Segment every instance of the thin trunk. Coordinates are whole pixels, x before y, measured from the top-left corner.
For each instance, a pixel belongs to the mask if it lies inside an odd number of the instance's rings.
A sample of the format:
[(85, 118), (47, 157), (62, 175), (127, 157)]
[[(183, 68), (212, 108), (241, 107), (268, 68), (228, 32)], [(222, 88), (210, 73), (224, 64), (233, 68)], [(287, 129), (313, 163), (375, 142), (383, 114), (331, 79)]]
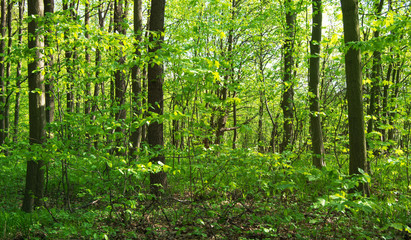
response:
[[(91, 85), (90, 80), (87, 80), (85, 94), (86, 99), (84, 112), (86, 115), (90, 114), (91, 108), (91, 103), (90, 99), (91, 93)], [(90, 12), (89, 14), (90, 9), (90, 5), (88, 1), (86, 1), (85, 6), (85, 17), (84, 22), (85, 26), (88, 26), (89, 26), (90, 16)], [(87, 68), (90, 65), (91, 59), (88, 47), (86, 47), (85, 52), (85, 59), (87, 64)], [(85, 34), (86, 39), (90, 39), (90, 36), (88, 31), (86, 27)], [(89, 74), (87, 70), (87, 72), (87, 77)]]
[(259, 95), (259, 109), (258, 120), (257, 139), (257, 144), (259, 151), (260, 152), (264, 152), (263, 139), (263, 122), (264, 104), (264, 99), (263, 92), (264, 91), (260, 90)]
[(322, 131), (320, 112), (319, 99), (319, 90), (318, 88), (320, 76), (320, 53), (321, 49), (320, 46), (321, 40), (322, 18), (322, 0), (313, 0), (312, 2), (313, 14), (312, 18), (313, 23), (312, 30), (312, 38), (310, 44), (310, 53), (311, 57), (309, 59), (309, 84), (308, 82), (309, 89), (310, 111), (310, 124), (312, 147), (313, 156), (312, 157), (313, 165), (318, 168), (321, 168), (325, 166), (324, 159), (324, 149)]
[(6, 48), (5, 44), (6, 34), (6, 4), (5, 0), (1, 0), (0, 3), (1, 16), (0, 25), (1, 29), (0, 30), (1, 34), (0, 47), (0, 145), (3, 145), (5, 141), (6, 136), (5, 129), (5, 114), (6, 102), (5, 81), (4, 82), (5, 74), (5, 63), (4, 65), (5, 56), (4, 58)]
[[(233, 104), (233, 125), (236, 126), (237, 126), (237, 105), (235, 101)], [(234, 129), (233, 136), (233, 138), (232, 149), (236, 149), (237, 133), (237, 129)], [(234, 96), (235, 98), (235, 94), (234, 92)]]
[[(383, 91), (383, 109), (384, 123), (386, 126), (389, 125), (389, 110), (388, 106), (389, 90), (391, 78), (392, 68), (392, 64), (390, 63), (387, 71), (386, 82), (386, 84), (384, 84)], [(387, 141), (388, 139), (388, 133), (387, 128), (383, 128), (383, 133), (382, 133), (384, 141)]]
[[(115, 113), (115, 119), (121, 123), (116, 129), (116, 133), (124, 133), (124, 121), (126, 118), (125, 97), (126, 89), (125, 72), (124, 74), (125, 69), (123, 69), (125, 62), (125, 57), (123, 53), (123, 44), (121, 41), (118, 53), (118, 64), (119, 68), (115, 72), (114, 76), (115, 88), (115, 105), (118, 110)], [(114, 30), (118, 33), (124, 35), (126, 34), (126, 28), (123, 27), (126, 17), (125, 7), (128, 5), (124, 0), (116, 0), (114, 7)], [(117, 140), (117, 145), (121, 150), (124, 145), (124, 139), (120, 136)], [(125, 152), (121, 152), (121, 154), (125, 154)]]
[[(50, 54), (46, 57), (48, 58), (48, 62), (46, 63), (49, 74), (47, 79), (45, 79), (46, 102), (46, 119), (47, 123), (50, 123), (54, 121), (55, 102), (54, 99), (54, 76), (52, 75), (54, 62), (53, 54)], [(53, 24), (52, 20), (50, 15), (54, 13), (54, 0), (44, 0), (44, 9), (47, 20), (47, 24), (49, 25)], [(51, 37), (53, 33), (50, 29), (49, 29), (45, 36), (45, 48), (50, 48), (51, 46)]]
[[(220, 144), (224, 135), (224, 129), (226, 125), (228, 118), (228, 110), (227, 106), (225, 106), (228, 95), (228, 89), (226, 85), (228, 82), (231, 75), (232, 78), (232, 60), (233, 54), (232, 56), (233, 46), (233, 29), (230, 28), (227, 40), (228, 47), (226, 55), (227, 56), (226, 61), (230, 63), (230, 67), (227, 67), (225, 77), (224, 75), (225, 80), (222, 87), (218, 91), (218, 96), (223, 105), (217, 108), (217, 116), (216, 135), (214, 143), (218, 145)], [(232, 0), (231, 13), (231, 19), (234, 20), (236, 0)], [(224, 55), (224, 50), (223, 53)]]
[[(14, 3), (11, 2), (11, 0), (7, 0), (7, 34), (8, 38), (7, 51), (7, 55), (10, 56), (12, 47), (12, 8)], [(9, 136), (9, 121), (10, 117), (9, 110), (10, 106), (7, 97), (6, 100), (4, 110), (4, 119), (5, 123), (4, 130), (5, 134), (4, 135), (6, 140)], [(5, 93), (8, 94), (9, 88), (9, 83), (11, 72), (11, 62), (7, 60), (6, 73)]]
[[(399, 95), (400, 83), (399, 85), (400, 80), (400, 76), (402, 65), (403, 67), (404, 62), (403, 61), (400, 65), (398, 62), (394, 68), (392, 75), (392, 80), (394, 89), (392, 90), (392, 94), (391, 98), (392, 100), (390, 104), (389, 119), (389, 125), (394, 127), (395, 113), (396, 115), (397, 104), (396, 99), (397, 99)], [(393, 127), (388, 131), (388, 140), (394, 140), (395, 134), (395, 128)]]
[[(21, 70), (22, 66), (21, 61), (18, 61), (16, 71), (16, 86), (18, 90), (16, 93), (15, 100), (14, 122), (14, 131), (13, 142), (17, 142), (18, 138), (19, 115), (20, 113), (20, 94), (22, 77), (21, 74)], [(19, 13), (18, 34), (18, 45), (20, 46), (22, 43), (22, 26), (23, 22), (24, 6), (24, 0), (20, 0), (18, 4), (19, 6)]]
[[(67, 70), (68, 80), (68, 87), (66, 95), (66, 104), (67, 112), (69, 113), (73, 113), (74, 111), (74, 95), (73, 91), (74, 79), (74, 70), (73, 63), (74, 65), (73, 56), (74, 49), (67, 49), (65, 53), (66, 66)], [(63, 3), (63, 9), (64, 11), (69, 10), (69, 5), (68, 0), (64, 2)], [(73, 14), (71, 10), (70, 11), (70, 19), (74, 18), (73, 17)], [(65, 32), (65, 39), (68, 39), (68, 32)], [(71, 8), (72, 7), (72, 3), (71, 2), (70, 7)]]
[[(369, 133), (373, 132), (375, 127), (375, 122), (379, 120), (379, 108), (380, 102), (379, 104), (380, 98), (380, 82), (381, 75), (380, 71), (381, 67), (381, 51), (373, 51), (373, 62), (371, 76), (372, 81), (370, 101), (368, 112), (368, 115), (371, 116), (368, 122), (367, 131)], [(380, 0), (379, 4), (376, 7), (376, 16), (380, 16), (383, 6), (384, 0)], [(378, 29), (374, 33), (374, 38), (378, 38), (380, 33)]]
[[(134, 36), (136, 40), (135, 60), (135, 64), (132, 68), (132, 98), (133, 104), (132, 112), (133, 122), (140, 118), (142, 114), (142, 100), (141, 73), (140, 59), (141, 57), (140, 49), (138, 46), (142, 40), (142, 32), (143, 28), (142, 21), (142, 0), (135, 0), (134, 5)], [(129, 153), (132, 158), (130, 159), (134, 159), (136, 157), (132, 155), (134, 155), (136, 151), (140, 146), (142, 138), (142, 127), (132, 128), (130, 139), (132, 146)]]
[(295, 32), (296, 14), (293, 9), (293, 0), (286, 0), (286, 27), (285, 31), (286, 37), (285, 42), (283, 47), (284, 53), (284, 67), (283, 86), (284, 88), (282, 96), (281, 106), (283, 113), (284, 122), (283, 124), (284, 132), (283, 141), (280, 146), (280, 152), (284, 151), (288, 148), (292, 149), (293, 125), (294, 114), (293, 103), (293, 99), (294, 93), (292, 76), (294, 63), (293, 53), (294, 49), (294, 38)]

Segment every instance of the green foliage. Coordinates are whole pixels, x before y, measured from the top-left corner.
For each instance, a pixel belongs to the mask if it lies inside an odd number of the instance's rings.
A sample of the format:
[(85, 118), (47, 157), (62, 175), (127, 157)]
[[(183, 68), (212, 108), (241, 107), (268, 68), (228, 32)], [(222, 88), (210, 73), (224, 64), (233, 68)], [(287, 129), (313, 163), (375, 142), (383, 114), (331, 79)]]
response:
[[(14, 126), (10, 126), (9, 137), (0, 149), (0, 239), (306, 239), (402, 239), (411, 235), (410, 162), (410, 95), (409, 8), (401, 6), (404, 1), (392, 1), (392, 9), (385, 7), (381, 16), (376, 16), (370, 1), (360, 1), (362, 18), (362, 42), (354, 46), (362, 50), (365, 106), (370, 107), (371, 92), (376, 80), (372, 78), (374, 50), (381, 51), (380, 114), (367, 115), (366, 120), (375, 119), (374, 131), (366, 133), (370, 172), (348, 177), (349, 147), (343, 41), (339, 1), (324, 2), (325, 17), (321, 56), (320, 112), (310, 113), (306, 82), (309, 55), (310, 1), (294, 1), (292, 8), (297, 14), (293, 77), (294, 94), (293, 149), (278, 154), (278, 148), (284, 133), (280, 101), (284, 88), (282, 83), (285, 10), (283, 1), (238, 1), (233, 9), (231, 1), (223, 0), (204, 1), (170, 0), (167, 5), (165, 40), (161, 50), (149, 55), (146, 50), (154, 45), (143, 29), (141, 41), (136, 41), (132, 32), (131, 14), (124, 19), (127, 35), (112, 33), (112, 10), (106, 1), (90, 1), (91, 24), (84, 26), (84, 0), (75, 11), (77, 15), (74, 19), (57, 4), (55, 13), (47, 15), (47, 20), (36, 18), (43, 27), (40, 32), (50, 41), (43, 51), (46, 64), (54, 60), (54, 65), (42, 68), (47, 83), (54, 77), (55, 121), (47, 125), (48, 140), (41, 146), (29, 145), (29, 114), (27, 82), (27, 62), (33, 57), (26, 45), (28, 35), (23, 33), (23, 44), (17, 44), (18, 33), (12, 36), (13, 44), (3, 63), (11, 63), (11, 76), (4, 77), (10, 115), (14, 112), (15, 93), (21, 93), (19, 132), (14, 136)], [(29, 214), (19, 211), (27, 160), (45, 159), (46, 184), (44, 206)], [(148, 114), (147, 91), (144, 73), (149, 62), (164, 64), (164, 115)], [(311, 168), (310, 114), (321, 116), (325, 149), (324, 157), (327, 167), (320, 170)], [(144, 129), (152, 123), (164, 123), (165, 148), (149, 146), (145, 141), (131, 156), (132, 145), (129, 137), (135, 129)], [(149, 174), (167, 172), (168, 184), (161, 197), (155, 197), (150, 193)], [(115, 100), (114, 74), (117, 70), (125, 74), (127, 88), (124, 105)], [(129, 75), (133, 66), (140, 66), (142, 91), (134, 102)], [(226, 120), (222, 144), (215, 144), (218, 119)], [(354, 191), (362, 183), (370, 184), (372, 197), (365, 197)], [(74, 96), (75, 112), (66, 111), (67, 97), (71, 92)], [(103, 28), (98, 23), (99, 9), (107, 13)], [(150, 162), (151, 157), (160, 155), (166, 156), (166, 163)], [(149, 2), (144, 1), (144, 26), (148, 17)], [(126, 119), (118, 119), (115, 114), (126, 109)], [(17, 77), (17, 63), (22, 63), (21, 75)], [(19, 26), (18, 21), (12, 21), (13, 31)], [(91, 114), (84, 114), (87, 105), (92, 109)], [(261, 106), (263, 110), (260, 127), (258, 123)], [(119, 55), (125, 56), (124, 64), (119, 63)], [(392, 69), (391, 78), (387, 79), (389, 65)], [(34, 19), (30, 15), (21, 26)], [(378, 29), (380, 37), (372, 37)], [(21, 81), (21, 89), (17, 87), (17, 80)], [(132, 113), (137, 104), (138, 112)], [(100, 92), (94, 94), (97, 85)]]

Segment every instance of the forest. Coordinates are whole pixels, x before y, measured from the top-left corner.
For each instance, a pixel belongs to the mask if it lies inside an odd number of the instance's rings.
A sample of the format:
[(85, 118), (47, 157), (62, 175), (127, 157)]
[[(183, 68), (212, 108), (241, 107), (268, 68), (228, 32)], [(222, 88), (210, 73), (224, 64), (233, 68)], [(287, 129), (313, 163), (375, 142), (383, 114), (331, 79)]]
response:
[(0, 239), (411, 239), (411, 80), (411, 3), (406, 0), (69, 0), (0, 0)]

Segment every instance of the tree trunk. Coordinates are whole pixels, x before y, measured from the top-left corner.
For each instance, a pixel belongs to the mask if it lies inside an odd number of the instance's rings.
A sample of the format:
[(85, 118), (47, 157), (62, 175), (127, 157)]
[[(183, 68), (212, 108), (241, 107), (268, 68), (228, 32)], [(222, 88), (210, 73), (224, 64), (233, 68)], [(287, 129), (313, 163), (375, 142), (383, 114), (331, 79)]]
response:
[[(73, 89), (74, 81), (73, 83), (74, 77), (74, 68), (73, 66), (74, 62), (73, 60), (74, 56), (73, 52), (76, 50), (72, 49), (68, 49), (65, 53), (65, 58), (67, 66), (66, 65), (68, 78), (68, 83), (67, 85), (68, 87), (66, 95), (67, 112), (69, 113), (73, 113), (74, 111), (74, 96)], [(69, 4), (69, 0), (65, 1), (63, 1), (63, 10), (65, 11), (69, 9)], [(70, 12), (70, 19), (72, 19), (74, 14), (71, 9)], [(69, 38), (68, 37), (68, 33), (66, 31), (65, 33), (65, 39)], [(73, 6), (71, 2), (70, 7), (74, 7)]]
[[(18, 90), (16, 93), (15, 98), (14, 120), (14, 129), (13, 142), (17, 142), (18, 138), (18, 132), (20, 108), (20, 94), (22, 77), (21, 74), (21, 68), (22, 66), (21, 61), (18, 61), (16, 71), (16, 86)], [(22, 26), (23, 22), (24, 6), (24, 0), (20, 0), (18, 4), (19, 8), (19, 13), (18, 34), (18, 44), (21, 45), (22, 43)]]
[(319, 100), (319, 92), (318, 88), (320, 76), (320, 51), (322, 20), (322, 0), (313, 0), (312, 3), (313, 12), (312, 19), (313, 22), (312, 27), (312, 39), (310, 43), (310, 52), (311, 50), (309, 61), (309, 81), (308, 85), (309, 89), (310, 111), (310, 124), (313, 158), (312, 156), (313, 165), (319, 169), (325, 166), (323, 155), (324, 155), (324, 149), (322, 131), (320, 111)]
[[(46, 102), (46, 119), (47, 123), (50, 123), (54, 121), (54, 112), (55, 108), (54, 95), (54, 77), (53, 75), (49, 75), (48, 79), (45, 79)], [(46, 15), (50, 14), (54, 14), (54, 0), (44, 0), (44, 10), (47, 20), (48, 18), (47, 24), (53, 24), (52, 20), (49, 18), (52, 18)], [(48, 71), (49, 73), (53, 73), (53, 67), (54, 63), (53, 54), (50, 54), (47, 56), (48, 60), (47, 65)], [(54, 33), (50, 30), (48, 30), (44, 39), (46, 48), (50, 47), (50, 36)]]
[[(85, 104), (84, 112), (86, 115), (90, 114), (91, 108), (91, 103), (90, 99), (91, 93), (91, 85), (90, 80), (87, 80), (85, 94), (86, 99)], [(86, 1), (85, 6), (85, 13), (84, 22), (85, 26), (89, 26), (90, 16), (90, 5), (88, 1)], [(86, 45), (85, 54), (85, 59), (87, 64), (89, 65), (91, 61), (91, 59), (88, 47)], [(86, 27), (85, 34), (86, 39), (90, 39), (90, 36), (88, 31)], [(89, 73), (87, 70), (87, 75), (89, 75)]]
[[(141, 72), (141, 65), (140, 67), (141, 57), (140, 49), (138, 46), (142, 40), (142, 32), (143, 28), (142, 21), (142, 0), (134, 0), (134, 36), (136, 40), (135, 60), (135, 64), (132, 68), (132, 107), (133, 105), (132, 111), (133, 111), (132, 115), (133, 123), (137, 120), (142, 116), (142, 101)], [(140, 148), (141, 141), (142, 137), (142, 128), (140, 126), (136, 128), (132, 127), (132, 133), (131, 131), (130, 141), (132, 145), (129, 152), (131, 159), (135, 159), (135, 156), (133, 156), (138, 148)]]
[[(367, 157), (366, 150), (364, 121), (362, 88), (361, 63), (361, 55), (358, 46), (351, 45), (360, 42), (359, 30), (358, 7), (358, 0), (341, 0), (341, 4), (343, 16), (344, 40), (346, 45), (350, 44), (345, 56), (345, 66), (347, 89), (348, 111), (349, 133), (350, 156), (349, 167), (349, 175), (360, 174), (360, 169), (367, 173), (366, 164)], [(368, 184), (361, 184), (358, 188), (363, 194), (368, 195), (370, 194)]]
[[(368, 115), (372, 117), (368, 120), (367, 133), (373, 132), (375, 127), (375, 122), (379, 120), (379, 113), (378, 109), (380, 104), (380, 95), (381, 63), (381, 51), (373, 51), (373, 62), (371, 76), (372, 83), (371, 90), (370, 102), (368, 111)], [(380, 16), (383, 6), (384, 0), (380, 0), (380, 3), (376, 7), (376, 16)], [(374, 33), (374, 38), (378, 38), (380, 33), (378, 29)]]
[[(153, 62), (148, 63), (148, 99), (149, 111), (153, 116), (160, 117), (163, 115), (163, 63)], [(152, 0), (151, 4), (149, 28), (152, 33), (149, 40), (154, 45), (148, 49), (149, 55), (154, 54), (158, 54), (158, 50), (160, 50), (164, 37), (165, 0)], [(164, 146), (163, 131), (163, 124), (161, 118), (158, 121), (154, 120), (148, 125), (147, 136), (148, 143), (152, 151), (157, 151), (153, 155), (150, 160), (153, 164), (157, 164), (160, 162), (165, 164), (165, 157), (161, 151)], [(166, 186), (167, 178), (165, 171), (161, 171), (156, 173), (150, 173), (150, 185), (152, 193), (156, 195), (160, 195), (160, 190)]]
[(0, 47), (0, 145), (3, 145), (5, 141), (6, 136), (5, 129), (5, 114), (6, 102), (5, 81), (4, 82), (5, 74), (5, 63), (4, 65), (5, 56), (4, 58), (6, 48), (5, 44), (6, 34), (6, 4), (5, 0), (1, 0), (0, 3), (1, 16), (0, 25), (1, 29), (0, 30), (1, 34)]
[[(122, 52), (122, 43), (120, 43), (120, 49), (118, 54), (119, 58), (118, 62), (120, 69), (115, 70), (115, 98), (117, 107), (121, 109), (116, 112), (116, 120), (122, 120), (126, 118), (126, 108), (124, 110), (126, 85), (125, 80), (125, 75), (122, 68), (125, 62), (125, 58)], [(126, 34), (126, 30), (123, 26), (126, 17), (125, 14), (125, 7), (124, 0), (116, 0), (114, 7), (114, 29), (117, 33), (125, 35)]]
[(283, 122), (284, 133), (283, 140), (280, 146), (280, 152), (282, 152), (288, 148), (292, 149), (293, 123), (294, 114), (293, 103), (293, 98), (294, 94), (292, 74), (293, 70), (294, 62), (293, 54), (296, 16), (292, 6), (293, 4), (293, 0), (286, 0), (285, 4), (286, 6), (286, 24), (285, 28), (286, 34), (285, 38), (285, 43), (283, 47), (284, 53), (284, 67), (283, 86), (284, 88), (282, 96), (281, 107), (283, 112), (284, 124)]
[[(12, 34), (13, 36), (12, 29), (12, 8), (14, 3), (9, 0), (7, 0), (7, 34), (8, 38), (7, 51), (7, 56), (11, 56), (12, 42)], [(8, 95), (6, 98), (4, 110), (4, 135), (5, 139), (9, 138), (9, 129), (10, 123), (9, 125), (10, 117), (9, 111), (10, 105), (8, 99)], [(9, 60), (7, 61), (6, 70), (6, 75), (5, 92), (7, 96), (9, 93), (9, 87), (11, 71), (11, 61)]]
[[(387, 71), (386, 82), (383, 87), (383, 109), (384, 123), (386, 126), (389, 125), (389, 110), (388, 106), (389, 90), (391, 78), (392, 68), (392, 63), (390, 63)], [(384, 142), (388, 140), (388, 133), (387, 128), (383, 128), (383, 132), (382, 133)]]
[(263, 94), (264, 94), (262, 90), (260, 90), (259, 93), (259, 105), (258, 122), (257, 137), (257, 141), (258, 151), (260, 152), (264, 152), (263, 135), (263, 122), (264, 104), (264, 98)]
[[(44, 6), (42, 0), (28, 0), (28, 16), (36, 16), (36, 18), (32, 18), (28, 25), (28, 34), (34, 37), (28, 39), (28, 47), (30, 50), (34, 50), (33, 60), (28, 63), (29, 102), (29, 114), (30, 142), (32, 146), (43, 143), (45, 139), (45, 127), (46, 123), (45, 106), (45, 97), (44, 76), (39, 69), (44, 69), (44, 63), (42, 51), (44, 46), (43, 39), (38, 30), (42, 28), (38, 24), (38, 19), (44, 17)], [(35, 206), (39, 206), (42, 204), (42, 200), (44, 189), (44, 159), (32, 159), (27, 162), (26, 185), (23, 202), (22, 210), (26, 212), (31, 212)]]
[[(226, 125), (228, 118), (228, 106), (226, 106), (226, 102), (228, 95), (228, 90), (227, 85), (229, 81), (230, 75), (232, 79), (232, 70), (233, 72), (232, 65), (233, 57), (232, 53), (233, 49), (233, 29), (230, 29), (227, 40), (228, 48), (227, 47), (226, 57), (225, 61), (229, 63), (230, 66), (226, 68), (226, 72), (224, 77), (225, 79), (223, 83), (222, 82), (222, 87), (218, 89), (217, 93), (219, 98), (223, 105), (217, 108), (217, 117), (216, 134), (214, 144), (220, 144), (224, 135), (224, 129)], [(236, 0), (232, 0), (231, 13), (231, 19), (234, 20)], [(224, 50), (222, 49), (222, 54), (224, 58)], [(223, 48), (223, 44), (221, 43), (222, 48)]]

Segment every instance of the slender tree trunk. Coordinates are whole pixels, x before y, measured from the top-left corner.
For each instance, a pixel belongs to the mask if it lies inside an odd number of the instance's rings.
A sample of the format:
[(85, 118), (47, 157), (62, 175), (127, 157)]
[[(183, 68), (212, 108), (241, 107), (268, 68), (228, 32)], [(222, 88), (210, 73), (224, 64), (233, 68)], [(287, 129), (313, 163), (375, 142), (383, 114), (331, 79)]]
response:
[[(396, 65), (393, 72), (392, 76), (392, 80), (394, 89), (393, 89), (391, 98), (392, 100), (390, 106), (389, 120), (389, 124), (394, 127), (394, 122), (396, 113), (397, 105), (396, 99), (398, 98), (399, 94), (400, 86), (400, 82), (401, 70), (404, 64), (404, 60), (402, 63), (394, 64)], [(395, 133), (396, 129), (395, 128), (391, 128), (388, 133), (388, 140), (395, 140)]]
[[(367, 131), (369, 133), (373, 132), (375, 127), (375, 122), (379, 120), (379, 111), (378, 111), (380, 103), (380, 94), (381, 62), (381, 51), (373, 51), (373, 63), (371, 75), (372, 82), (371, 91), (370, 102), (368, 111), (368, 115), (371, 116), (368, 122)], [(384, 0), (380, 0), (379, 4), (376, 5), (376, 16), (380, 16), (384, 2)], [(374, 31), (374, 38), (378, 38), (380, 34), (379, 30)]]
[[(92, 112), (95, 113), (96, 112), (98, 108), (97, 97), (99, 96), (100, 92), (100, 91), (104, 92), (104, 82), (101, 82), (97, 81), (94, 86), (93, 101)], [(100, 30), (104, 31), (104, 25), (106, 14), (111, 4), (109, 3), (107, 7), (106, 11), (104, 11), (102, 5), (99, 6), (98, 11), (98, 21)], [(95, 76), (97, 80), (100, 78), (100, 74), (101, 70), (100, 71), (101, 63), (101, 51), (99, 47), (97, 47), (96, 50), (95, 59), (95, 63), (96, 69)], [(94, 121), (96, 117), (94, 113), (92, 119)]]
[[(47, 123), (50, 123), (54, 121), (55, 102), (54, 99), (54, 75), (50, 74), (47, 79), (45, 79), (46, 102), (46, 119)], [(47, 16), (54, 13), (54, 0), (44, 0), (44, 9), (48, 25), (53, 24), (54, 24), (51, 19), (51, 16)], [(54, 60), (53, 54), (50, 54), (46, 57), (48, 58), (48, 62), (46, 63), (48, 70), (48, 72), (53, 74)], [(50, 30), (47, 31), (45, 38), (45, 47), (47, 48), (51, 47), (51, 35), (54, 33)]]
[[(386, 82), (383, 87), (383, 109), (384, 123), (385, 125), (389, 125), (389, 110), (388, 106), (389, 90), (391, 78), (392, 68), (392, 64), (390, 63), (387, 71)], [(382, 133), (384, 141), (387, 141), (388, 139), (388, 132), (386, 128), (384, 128)]]
[[(91, 93), (91, 85), (90, 80), (87, 80), (85, 94), (86, 99), (85, 104), (84, 112), (86, 115), (90, 114), (91, 108), (91, 103), (90, 99)], [(89, 26), (90, 18), (90, 3), (87, 1), (86, 0), (85, 7), (85, 13), (84, 22), (85, 26)], [(91, 58), (88, 47), (86, 47), (85, 52), (85, 59), (87, 63), (88, 67), (91, 62)], [(90, 36), (88, 31), (86, 27), (85, 34), (86, 39), (90, 39)], [(87, 75), (89, 75), (89, 73), (87, 70)]]
[[(142, 39), (142, 32), (143, 28), (142, 19), (142, 0), (134, 0), (134, 36), (136, 40), (136, 44), (135, 59), (136, 63), (132, 68), (132, 99), (133, 103), (132, 114), (133, 122), (139, 119), (142, 115), (142, 100), (141, 73), (140, 59), (141, 57), (140, 49), (138, 46)], [(142, 127), (136, 127), (134, 130), (133, 126), (130, 138), (132, 146), (129, 153), (132, 160), (136, 157), (132, 155), (134, 155), (136, 151), (140, 146), (142, 138)]]
[[(38, 144), (42, 144), (45, 140), (45, 128), (46, 122), (45, 107), (45, 97), (44, 76), (41, 71), (44, 67), (44, 63), (42, 51), (44, 46), (43, 39), (38, 30), (42, 28), (38, 24), (38, 19), (44, 17), (44, 6), (42, 0), (28, 0), (28, 16), (36, 16), (36, 18), (32, 18), (28, 25), (28, 34), (34, 37), (28, 39), (28, 47), (30, 50), (34, 50), (33, 60), (28, 63), (29, 98), (29, 114), (30, 136), (30, 142), (33, 147)], [(35, 206), (40, 206), (42, 203), (42, 199), (44, 191), (44, 159), (32, 159), (27, 162), (26, 185), (22, 208), (26, 212), (31, 212)]]
[[(7, 0), (7, 34), (8, 38), (7, 51), (7, 55), (10, 56), (12, 47), (12, 34), (13, 36), (12, 29), (12, 8), (14, 3), (9, 0)], [(4, 109), (4, 119), (5, 123), (4, 129), (5, 135), (4, 135), (6, 139), (9, 138), (9, 127), (10, 115), (9, 111), (10, 105), (7, 96)], [(6, 95), (10, 94), (9, 93), (9, 87), (11, 72), (11, 61), (7, 61), (6, 70), (6, 76), (5, 91)]]
[[(214, 143), (218, 145), (220, 144), (224, 135), (225, 130), (224, 129), (226, 125), (228, 118), (228, 110), (227, 106), (225, 106), (228, 95), (228, 89), (226, 85), (229, 81), (230, 75), (232, 79), (232, 75), (233, 68), (232, 70), (233, 53), (232, 55), (233, 47), (233, 29), (230, 29), (227, 40), (228, 48), (226, 54), (226, 60), (231, 66), (227, 67), (225, 77), (224, 75), (225, 81), (222, 87), (218, 91), (218, 95), (220, 100), (223, 104), (217, 108), (217, 116), (216, 135)], [(231, 19), (234, 20), (236, 0), (232, 0), (231, 13)], [(223, 53), (224, 56), (224, 50)]]
[[(126, 118), (125, 98), (126, 90), (125, 72), (124, 65), (126, 59), (123, 53), (123, 44), (124, 43), (120, 42), (120, 48), (118, 54), (119, 59), (118, 60), (119, 69), (116, 70), (114, 75), (115, 89), (115, 105), (118, 109), (115, 113), (115, 119), (120, 122), (120, 126), (116, 128), (116, 133), (124, 133), (124, 121)], [(126, 34), (126, 28), (122, 27), (126, 18), (126, 13), (125, 8), (128, 4), (123, 0), (115, 0), (114, 11), (114, 30), (118, 33), (124, 35)], [(117, 146), (121, 148), (125, 145), (123, 137), (117, 137)], [(120, 154), (126, 154), (122, 150)], [(117, 153), (120, 153), (118, 150)]]
[(263, 122), (264, 104), (264, 99), (263, 92), (261, 89), (259, 92), (259, 107), (258, 120), (257, 139), (257, 144), (259, 151), (260, 152), (264, 152), (263, 139)]
[[(14, 129), (13, 142), (17, 142), (18, 138), (19, 121), (20, 107), (20, 94), (22, 77), (21, 74), (21, 68), (22, 66), (21, 61), (18, 61), (16, 71), (16, 86), (18, 90), (16, 93), (15, 99), (14, 120)], [(20, 0), (18, 4), (19, 8), (19, 13), (18, 34), (18, 44), (21, 45), (22, 43), (22, 26), (23, 22), (24, 6), (24, 0)]]
[(323, 155), (324, 155), (324, 149), (322, 131), (320, 112), (319, 99), (319, 92), (318, 88), (320, 76), (320, 53), (321, 49), (320, 46), (321, 40), (322, 18), (322, 0), (313, 0), (312, 3), (313, 13), (312, 20), (313, 24), (312, 29), (312, 39), (310, 43), (310, 52), (311, 57), (309, 59), (309, 81), (308, 85), (309, 89), (310, 111), (310, 128), (312, 144), (313, 160), (313, 165), (318, 168), (321, 168), (325, 166)]
[[(148, 98), (149, 112), (156, 116), (163, 116), (163, 63), (152, 62), (148, 64)], [(149, 54), (157, 54), (156, 52), (161, 49), (161, 44), (163, 41), (165, 9), (165, 0), (152, 0), (151, 4), (149, 28), (154, 34), (150, 34), (150, 42), (154, 45), (148, 49)], [(156, 165), (160, 162), (165, 164), (165, 157), (161, 151), (164, 146), (163, 131), (163, 125), (162, 121), (152, 121), (148, 127), (147, 136), (148, 143), (153, 151), (159, 151), (149, 160)], [(156, 195), (160, 195), (160, 190), (166, 186), (167, 181), (167, 177), (164, 171), (150, 174), (150, 181), (151, 191)], [(154, 35), (157, 35), (156, 39)]]
[[(367, 157), (366, 153), (365, 132), (363, 106), (362, 87), (361, 64), (361, 56), (359, 48), (354, 46), (350, 46), (345, 55), (345, 65), (347, 88), (348, 111), (349, 133), (350, 156), (349, 167), (349, 175), (359, 174), (361, 169), (367, 173), (366, 164)], [(344, 40), (346, 45), (360, 42), (360, 38), (358, 12), (358, 0), (341, 0), (341, 4), (343, 16)], [(368, 184), (360, 184), (358, 189), (366, 195), (370, 194)]]
[[(73, 61), (75, 49), (67, 49), (65, 53), (65, 58), (67, 66), (66, 65), (67, 70), (68, 80), (68, 87), (66, 95), (67, 112), (69, 113), (73, 113), (74, 111), (74, 95), (73, 91), (74, 79), (74, 66), (73, 68), (74, 61)], [(65, 0), (67, 1), (63, 1), (63, 10), (68, 10), (69, 8), (69, 0)], [(73, 16), (72, 10), (70, 10), (70, 20), (71, 18), (72, 20)], [(68, 33), (66, 31), (65, 33), (65, 39), (69, 38), (68, 37)], [(70, 7), (74, 7), (73, 6), (71, 2)]]
[(5, 74), (5, 63), (4, 65), (5, 56), (4, 58), (6, 48), (5, 44), (6, 34), (6, 4), (5, 0), (1, 0), (0, 3), (1, 16), (0, 23), (0, 27), (1, 27), (0, 31), (1, 35), (0, 46), (0, 145), (3, 145), (5, 141), (6, 136), (5, 129), (5, 114), (6, 102), (5, 81), (4, 82)]
[[(233, 104), (233, 125), (236, 126), (237, 126), (237, 105), (235, 101)], [(232, 149), (236, 149), (237, 133), (237, 129), (234, 129), (233, 136), (233, 138)], [(234, 92), (234, 96), (235, 98), (235, 94)]]
[(285, 26), (286, 36), (285, 43), (283, 47), (284, 51), (284, 67), (283, 86), (284, 88), (282, 96), (281, 107), (283, 112), (284, 122), (283, 124), (284, 132), (283, 140), (280, 147), (280, 152), (283, 152), (288, 147), (292, 148), (293, 126), (294, 111), (293, 106), (293, 98), (294, 94), (292, 74), (293, 70), (294, 62), (293, 54), (294, 48), (294, 38), (295, 32), (296, 14), (293, 9), (293, 0), (286, 0), (285, 4), (286, 6), (286, 28)]

